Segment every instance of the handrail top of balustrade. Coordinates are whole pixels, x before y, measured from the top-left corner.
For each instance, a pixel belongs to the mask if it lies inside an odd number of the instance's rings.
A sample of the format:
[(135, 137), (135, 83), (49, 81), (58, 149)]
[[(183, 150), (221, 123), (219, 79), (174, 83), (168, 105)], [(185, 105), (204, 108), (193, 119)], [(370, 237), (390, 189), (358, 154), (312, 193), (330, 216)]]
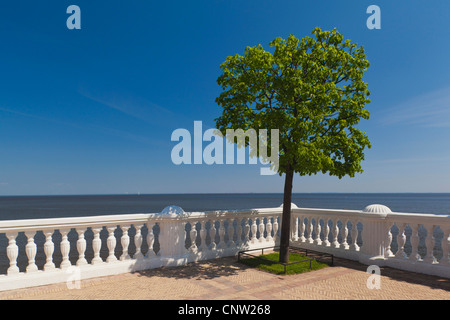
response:
[(145, 223), (148, 221), (162, 222), (167, 221), (201, 219), (208, 219), (236, 215), (281, 214), (281, 208), (260, 208), (258, 209), (232, 210), (222, 210), (199, 212), (188, 212), (184, 215), (152, 213), (118, 214), (108, 215), (73, 217), (36, 219), (10, 220), (0, 221), (0, 233), (4, 233), (22, 231), (61, 229), (88, 227), (96, 227), (120, 225), (130, 225), (136, 223)]

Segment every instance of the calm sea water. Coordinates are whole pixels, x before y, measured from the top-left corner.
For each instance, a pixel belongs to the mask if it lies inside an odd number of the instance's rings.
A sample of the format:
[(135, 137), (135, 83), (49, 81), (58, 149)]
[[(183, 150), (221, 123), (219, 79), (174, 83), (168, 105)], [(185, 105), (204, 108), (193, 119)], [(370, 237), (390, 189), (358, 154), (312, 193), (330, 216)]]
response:
[[(229, 209), (244, 209), (281, 206), (283, 199), (283, 194), (164, 194), (160, 195), (88, 195), (54, 196), (0, 196), (0, 220), (32, 219), (39, 218), (71, 217), (101, 215), (135, 213), (157, 213), (167, 206), (172, 205), (178, 205), (186, 211), (205, 211)], [(450, 214), (450, 193), (434, 194), (428, 193), (424, 194), (410, 193), (384, 194), (366, 193), (295, 193), (291, 200), (300, 207), (313, 208), (350, 209), (359, 210), (370, 204), (384, 204), (396, 212)]]

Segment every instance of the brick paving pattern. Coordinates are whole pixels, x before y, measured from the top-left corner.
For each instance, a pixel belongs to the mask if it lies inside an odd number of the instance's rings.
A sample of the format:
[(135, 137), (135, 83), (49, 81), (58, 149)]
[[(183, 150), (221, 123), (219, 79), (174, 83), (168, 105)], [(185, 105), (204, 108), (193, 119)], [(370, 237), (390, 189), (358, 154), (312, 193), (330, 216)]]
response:
[(141, 300), (209, 300), (214, 299), (223, 300), (344, 300), (450, 300), (450, 279), (446, 279), (387, 268), (381, 268), (381, 289), (368, 289), (366, 285), (369, 275), (366, 271), (367, 266), (341, 259), (335, 259), (335, 266), (303, 274), (282, 276), (271, 274), (241, 265), (234, 257), (193, 263), (183, 267), (154, 269), (146, 271), (99, 278), (81, 281), (81, 289), (68, 289), (65, 283), (39, 287), (0, 292), (0, 300), (10, 299), (15, 300), (126, 300), (130, 299)]

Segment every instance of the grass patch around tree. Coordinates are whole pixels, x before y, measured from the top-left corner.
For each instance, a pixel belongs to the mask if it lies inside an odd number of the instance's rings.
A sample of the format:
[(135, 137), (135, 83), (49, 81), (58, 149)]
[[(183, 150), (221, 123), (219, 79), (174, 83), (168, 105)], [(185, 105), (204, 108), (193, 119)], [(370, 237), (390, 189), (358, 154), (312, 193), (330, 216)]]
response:
[[(290, 264), (286, 266), (286, 274), (285, 271), (285, 266), (279, 262), (279, 253), (277, 252), (261, 255), (249, 258), (246, 257), (239, 260), (243, 264), (265, 271), (279, 275), (290, 274), (298, 274), (315, 270), (318, 270), (329, 266), (329, 264), (317, 261), (316, 259), (311, 260), (311, 269), (310, 266), (310, 261), (306, 261), (294, 264)], [(298, 253), (290, 252), (289, 255), (289, 263), (304, 260), (310, 259), (310, 257)]]

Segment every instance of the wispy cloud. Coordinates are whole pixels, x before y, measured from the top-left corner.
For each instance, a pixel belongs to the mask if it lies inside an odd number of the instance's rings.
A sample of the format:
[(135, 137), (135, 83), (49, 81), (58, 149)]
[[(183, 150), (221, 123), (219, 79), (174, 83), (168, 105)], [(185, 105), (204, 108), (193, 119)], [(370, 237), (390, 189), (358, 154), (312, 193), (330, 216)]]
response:
[(382, 121), (386, 125), (393, 125), (397, 124), (414, 125), (424, 127), (450, 127), (450, 87), (434, 91), (415, 97), (389, 109)]

